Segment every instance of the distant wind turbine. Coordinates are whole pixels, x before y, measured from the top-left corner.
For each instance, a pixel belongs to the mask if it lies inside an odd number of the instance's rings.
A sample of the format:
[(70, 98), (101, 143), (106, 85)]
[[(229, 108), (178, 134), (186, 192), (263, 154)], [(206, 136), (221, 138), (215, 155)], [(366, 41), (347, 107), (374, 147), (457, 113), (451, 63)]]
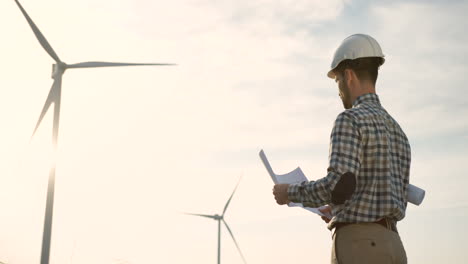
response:
[[(52, 77), (54, 80), (48, 96), (33, 133), (34, 136), (44, 117), (52, 104), (54, 104), (53, 129), (52, 138), (54, 152), (55, 154), (57, 148), (59, 127), (62, 77), (66, 69), (83, 68), (110, 67), (127, 66), (161, 66), (176, 65), (169, 63), (121, 63), (94, 61), (71, 64), (67, 64), (60, 59), (46, 39), (21, 5), (18, 0), (14, 0), (23, 14), (39, 42), (48, 54), (53, 58), (56, 63), (53, 66)], [(41, 255), (41, 264), (49, 264), (50, 245), (52, 226), (55, 175), (56, 165), (55, 155), (50, 171), (49, 176), (45, 215), (42, 246)]]
[(244, 263), (246, 263), (246, 261), (235, 238), (230, 228), (224, 219), (224, 216), (232, 198), (240, 182), (240, 179), (233, 192), (225, 205), (223, 212), (221, 215), (215, 214), (216, 215), (195, 214), (189, 213), (185, 213), (185, 214), (203, 217), (210, 218), (215, 220), (218, 221), (218, 244), (217, 259), (217, 263), (220, 264), (220, 260), (221, 236), (221, 223), (222, 221), (230, 234), (240, 254)]

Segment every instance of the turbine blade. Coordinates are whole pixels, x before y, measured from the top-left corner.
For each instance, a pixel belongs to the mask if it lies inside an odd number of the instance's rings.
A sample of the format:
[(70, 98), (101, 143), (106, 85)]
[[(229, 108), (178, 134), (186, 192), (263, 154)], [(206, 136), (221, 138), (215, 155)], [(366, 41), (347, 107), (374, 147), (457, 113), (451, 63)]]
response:
[(34, 136), (44, 117), (50, 107), (51, 104), (57, 102), (57, 92), (58, 82), (56, 78), (53, 83), (48, 95), (48, 96), (44, 105), (41, 113), (33, 133), (32, 137)]
[(90, 62), (85, 62), (67, 65), (67, 68), (85, 68), (106, 67), (112, 67), (131, 66), (172, 66), (177, 64), (167, 63), (128, 63), (112, 62), (108, 62), (92, 61)]
[(185, 213), (183, 214), (197, 216), (205, 217), (215, 219), (217, 218), (213, 215), (197, 214), (189, 213)]
[(44, 36), (32, 20), (19, 2), (20, 1), (16, 0), (15, 1), (23, 14), (41, 45), (50, 56), (57, 62), (61, 62), (61, 61), (58, 56), (53, 49)]
[(225, 213), (227, 209), (234, 194), (239, 184), (242, 177), (241, 176), (235, 188), (227, 202), (224, 208), (222, 215), (224, 216)]
[(222, 220), (230, 234), (240, 254), (242, 258), (244, 263), (246, 263), (246, 261), (244, 257), (236, 240), (231, 230), (225, 220), (224, 219)]

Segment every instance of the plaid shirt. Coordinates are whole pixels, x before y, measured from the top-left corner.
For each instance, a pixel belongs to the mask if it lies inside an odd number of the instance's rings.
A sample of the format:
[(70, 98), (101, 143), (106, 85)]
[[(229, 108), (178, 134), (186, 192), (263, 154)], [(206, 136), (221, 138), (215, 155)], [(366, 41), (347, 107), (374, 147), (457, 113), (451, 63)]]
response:
[[(290, 185), (288, 189), (289, 201), (301, 203), (308, 207), (317, 207), (328, 204), (332, 207), (333, 216), (327, 228), (332, 229), (336, 223), (344, 222), (346, 223), (373, 222), (385, 217), (397, 221), (404, 219), (407, 203), (406, 194), (409, 181), (411, 155), (408, 139), (398, 124), (386, 111), (381, 105), (377, 94), (370, 93), (358, 97), (353, 103), (353, 108), (346, 110), (337, 116), (331, 135), (328, 174), (323, 178), (316, 181), (304, 182)], [(332, 192), (342, 176), (347, 173), (354, 173), (356, 183), (354, 192), (342, 205), (332, 204)]]

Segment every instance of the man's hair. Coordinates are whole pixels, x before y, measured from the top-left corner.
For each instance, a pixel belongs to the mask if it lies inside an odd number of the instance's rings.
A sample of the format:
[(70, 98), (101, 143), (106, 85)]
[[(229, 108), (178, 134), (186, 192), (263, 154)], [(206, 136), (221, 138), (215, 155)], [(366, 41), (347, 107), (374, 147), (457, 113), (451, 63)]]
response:
[(348, 59), (343, 61), (335, 68), (334, 72), (343, 75), (345, 69), (350, 69), (354, 71), (359, 80), (366, 80), (371, 81), (375, 86), (378, 75), (378, 71), (379, 67), (383, 64), (383, 59), (379, 57), (363, 57), (365, 58), (360, 58), (352, 60)]

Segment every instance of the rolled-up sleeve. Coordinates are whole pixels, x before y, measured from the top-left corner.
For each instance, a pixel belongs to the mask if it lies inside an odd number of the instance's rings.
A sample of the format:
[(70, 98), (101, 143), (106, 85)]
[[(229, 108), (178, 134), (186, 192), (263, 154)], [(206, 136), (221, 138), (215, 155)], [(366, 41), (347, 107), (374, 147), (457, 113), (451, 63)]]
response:
[(332, 198), (332, 192), (344, 173), (351, 173), (357, 177), (360, 166), (362, 149), (361, 134), (357, 124), (349, 114), (345, 111), (339, 115), (335, 121), (330, 140), (329, 165), (328, 171), (326, 176), (316, 181), (304, 182), (290, 185), (288, 189), (288, 199), (293, 202), (300, 203), (308, 207), (318, 207), (327, 204), (331, 204)]

